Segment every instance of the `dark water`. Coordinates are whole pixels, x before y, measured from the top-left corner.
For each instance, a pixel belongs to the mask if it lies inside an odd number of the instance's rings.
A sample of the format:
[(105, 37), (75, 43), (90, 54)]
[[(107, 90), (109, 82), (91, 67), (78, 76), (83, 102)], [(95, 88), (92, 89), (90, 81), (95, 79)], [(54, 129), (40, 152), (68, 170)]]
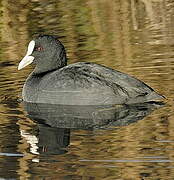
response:
[[(32, 0), (19, 1), (1, 0), (0, 5), (0, 27), (1, 31), (0, 38), (0, 120), (0, 179), (59, 179), (68, 180), (72, 179), (99, 180), (103, 179), (112, 180), (140, 180), (144, 179), (161, 180), (174, 179), (174, 61), (174, 2), (170, 0), (153, 1), (149, 0), (126, 0), (122, 1), (114, 0), (83, 0), (66, 1), (58, 0), (44, 1)], [(87, 61), (99, 63), (130, 74), (142, 80), (162, 94), (167, 98), (166, 105), (160, 108), (141, 107), (126, 110), (119, 107), (108, 107), (104, 108), (96, 107), (91, 110), (87, 107), (81, 109), (74, 107), (59, 107), (60, 111), (49, 114), (53, 107), (27, 107), (31, 110), (40, 109), (40, 115), (33, 114), (27, 115), (24, 105), (18, 101), (25, 79), (32, 70), (31, 66), (17, 72), (17, 65), (25, 53), (27, 45), (35, 33), (57, 34), (67, 49), (69, 63), (80, 61)], [(56, 117), (60, 120), (58, 124), (50, 124)], [(45, 119), (48, 125), (43, 124), (39, 119)]]

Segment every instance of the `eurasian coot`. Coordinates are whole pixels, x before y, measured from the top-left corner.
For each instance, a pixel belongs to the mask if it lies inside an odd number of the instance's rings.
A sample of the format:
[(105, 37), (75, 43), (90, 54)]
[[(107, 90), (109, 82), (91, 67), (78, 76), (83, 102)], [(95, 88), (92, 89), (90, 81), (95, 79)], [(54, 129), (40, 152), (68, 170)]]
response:
[(143, 82), (133, 77), (126, 74), (98, 64), (86, 62), (80, 62), (68, 65), (67, 66), (67, 61), (65, 49), (61, 42), (54, 36), (48, 35), (40, 35), (30, 42), (28, 46), (28, 50), (26, 55), (19, 64), (18, 69), (19, 70), (32, 63), (36, 65), (34, 70), (29, 76), (26, 81), (24, 85), (22, 94), (23, 100), (27, 102), (38, 103), (60, 104), (69, 105), (101, 105), (124, 104), (142, 103), (152, 101), (158, 100), (163, 98), (163, 96), (158, 94), (150, 87)]

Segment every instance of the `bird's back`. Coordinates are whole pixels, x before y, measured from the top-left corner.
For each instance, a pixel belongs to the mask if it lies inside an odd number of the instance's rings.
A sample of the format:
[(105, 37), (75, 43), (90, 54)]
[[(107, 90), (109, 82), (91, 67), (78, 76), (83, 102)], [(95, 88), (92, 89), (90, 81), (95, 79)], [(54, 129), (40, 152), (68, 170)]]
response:
[[(40, 82), (36, 82), (37, 78), (35, 80), (37, 90), (35, 90), (36, 95), (32, 101), (40, 103), (62, 104), (77, 105), (96, 105), (119, 104), (126, 104), (146, 102), (162, 98), (162, 96), (158, 95), (154, 90), (141, 81), (135, 78), (128, 75), (104, 66), (92, 63), (81, 62), (79, 63), (71, 64), (55, 71), (48, 73), (41, 78), (38, 78)], [(28, 79), (32, 80), (32, 76)]]

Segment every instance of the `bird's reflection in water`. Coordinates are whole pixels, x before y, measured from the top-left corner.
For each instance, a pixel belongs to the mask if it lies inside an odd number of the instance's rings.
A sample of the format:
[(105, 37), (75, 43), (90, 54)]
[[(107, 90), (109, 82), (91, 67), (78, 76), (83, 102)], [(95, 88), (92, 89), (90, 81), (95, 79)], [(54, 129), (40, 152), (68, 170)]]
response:
[(70, 141), (70, 129), (62, 128), (56, 128), (47, 126), (43, 124), (38, 124), (39, 133), (38, 136), (38, 142), (37, 146), (39, 147), (38, 149), (39, 153), (50, 154), (63, 154), (67, 152), (66, 147), (69, 145)]
[(149, 114), (154, 110), (164, 105), (160, 103), (147, 103), (131, 105), (127, 106), (128, 105), (103, 106), (78, 106), (47, 104), (24, 103), (25, 110), (27, 111), (29, 118), (38, 124), (38, 134), (37, 136), (38, 140), (37, 144), (38, 148), (37, 150), (39, 154), (43, 153), (52, 154), (59, 154), (66, 153), (66, 148), (70, 142), (70, 133), (71, 129), (85, 129), (89, 130), (98, 129), (102, 128), (103, 129), (113, 126), (125, 126), (138, 121), (142, 119)]

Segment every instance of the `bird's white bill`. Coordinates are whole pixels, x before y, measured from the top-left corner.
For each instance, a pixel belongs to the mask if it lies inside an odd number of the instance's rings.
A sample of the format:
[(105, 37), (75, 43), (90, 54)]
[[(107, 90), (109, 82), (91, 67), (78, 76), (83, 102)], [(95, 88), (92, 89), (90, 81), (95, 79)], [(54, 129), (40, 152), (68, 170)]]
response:
[(18, 66), (18, 70), (20, 70), (33, 62), (34, 58), (33, 56), (25, 56), (21, 61)]
[(29, 43), (27, 52), (25, 56), (21, 61), (18, 66), (18, 70), (19, 70), (25, 67), (33, 62), (34, 58), (33, 56), (30, 56), (32, 53), (34, 49), (35, 45), (35, 41), (33, 40), (31, 41), (29, 42), (31, 43)]

